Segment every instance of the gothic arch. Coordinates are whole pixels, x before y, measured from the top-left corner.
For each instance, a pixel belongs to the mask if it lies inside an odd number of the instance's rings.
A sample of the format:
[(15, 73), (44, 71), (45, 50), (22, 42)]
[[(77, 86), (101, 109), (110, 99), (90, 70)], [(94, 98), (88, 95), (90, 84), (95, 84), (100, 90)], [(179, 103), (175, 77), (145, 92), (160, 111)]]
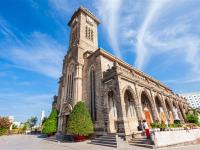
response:
[(125, 105), (124, 104), (125, 111), (125, 115), (127, 119), (127, 124), (129, 128), (130, 133), (135, 132), (133, 131), (137, 131), (138, 121), (138, 112), (139, 114), (137, 107), (135, 106), (138, 106), (138, 102), (136, 98), (136, 95), (134, 91), (131, 87), (130, 85), (126, 86), (125, 86), (122, 91), (123, 99), (122, 97), (123, 102)]
[(132, 89), (130, 85), (128, 85), (124, 87), (122, 91), (123, 96), (124, 95), (126, 91), (126, 90), (130, 91), (130, 92), (132, 95), (134, 100), (136, 101), (137, 99), (137, 97), (134, 90)]
[(166, 97), (165, 99), (165, 103), (168, 115), (169, 116), (168, 121), (169, 124), (173, 124), (174, 122), (174, 116), (173, 107), (172, 103), (170, 99)]
[[(141, 95), (145, 95), (148, 99), (150, 103), (152, 108), (153, 108), (154, 104), (152, 99), (148, 91), (144, 88), (143, 88), (140, 93), (140, 98), (143, 96)], [(141, 100), (142, 100), (143, 99), (141, 99)]]
[(174, 119), (177, 120), (181, 120), (182, 117), (179, 110), (180, 110), (179, 107), (178, 103), (176, 99), (173, 99), (172, 102), (174, 114)]
[(173, 107), (171, 101), (167, 98), (165, 98), (165, 102), (168, 113), (169, 115), (169, 111), (172, 111), (173, 109)]
[(125, 102), (126, 116), (129, 117), (137, 117), (136, 106), (135, 108), (136, 104), (136, 99), (134, 95), (133, 91), (131, 87), (127, 87), (125, 91), (123, 92), (124, 104)]
[(164, 112), (164, 105), (162, 99), (159, 95), (160, 94), (156, 94), (154, 98), (155, 98), (155, 102), (156, 108), (158, 113), (160, 114), (161, 110), (160, 108), (161, 106)]
[(183, 104), (183, 108), (185, 113), (186, 114), (188, 110), (188, 108), (187, 104)]
[(64, 115), (69, 115), (70, 114), (72, 110), (72, 106), (70, 104), (66, 103), (64, 103), (62, 109), (61, 114)]
[(180, 101), (178, 104), (179, 105), (180, 113), (181, 114), (183, 119), (186, 120), (185, 111), (183, 107), (183, 105)]
[(172, 102), (173, 107), (177, 108), (178, 104), (177, 101), (173, 99)]
[(67, 90), (66, 95), (66, 99), (69, 99), (71, 102), (73, 98), (74, 84), (75, 69), (75, 65), (73, 61), (74, 60), (72, 60), (67, 67), (66, 82), (67, 87), (66, 92)]
[(166, 109), (164, 102), (162, 98), (159, 94), (156, 94), (154, 98), (155, 98), (155, 103), (156, 109), (158, 113), (160, 120), (161, 121), (162, 121), (166, 122), (167, 118), (168, 117), (166, 113), (167, 113), (165, 107)]
[(103, 107), (104, 107), (103, 111), (104, 115), (103, 113), (105, 124), (105, 130), (106, 130), (110, 133), (116, 133), (117, 131), (117, 121), (118, 117), (117, 104), (118, 103), (117, 100), (116, 92), (113, 84), (114, 81), (112, 79), (110, 82), (106, 83), (104, 88), (103, 103)]
[(112, 91), (113, 91), (115, 99), (117, 100), (116, 95), (117, 94), (113, 84), (114, 81), (114, 80), (111, 81), (110, 79), (110, 82), (105, 84), (104, 90), (103, 94), (104, 92), (104, 98), (103, 103), (105, 107), (107, 105), (107, 101), (106, 97), (107, 97), (109, 92)]
[(141, 104), (144, 115), (148, 125), (150, 127), (151, 122), (153, 122), (154, 118), (154, 113), (153, 115), (154, 111), (153, 113), (154, 109), (154, 105), (150, 95), (148, 93), (145, 89), (143, 89), (140, 96), (141, 100)]

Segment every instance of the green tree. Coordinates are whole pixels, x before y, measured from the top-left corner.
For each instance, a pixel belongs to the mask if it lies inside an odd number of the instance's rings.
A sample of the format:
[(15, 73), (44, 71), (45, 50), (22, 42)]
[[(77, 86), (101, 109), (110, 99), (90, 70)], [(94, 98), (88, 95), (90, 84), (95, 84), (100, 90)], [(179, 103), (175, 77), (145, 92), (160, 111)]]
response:
[(45, 123), (48, 118), (46, 117), (44, 117), (41, 124), (42, 125)]
[(31, 117), (31, 118), (27, 120), (27, 122), (29, 126), (31, 129), (32, 132), (32, 128), (36, 125), (38, 119), (36, 118), (38, 117)]
[(5, 135), (8, 133), (8, 129), (4, 128), (1, 128), (0, 126), (0, 136)]
[(9, 129), (12, 123), (10, 121), (8, 117), (0, 117), (0, 128), (2, 128)]
[(56, 133), (57, 129), (58, 117), (58, 113), (56, 109), (54, 108), (53, 108), (48, 118), (47, 120), (46, 118), (46, 120), (43, 124), (42, 134), (43, 133), (48, 135), (52, 135)]
[(7, 134), (10, 127), (12, 123), (10, 121), (8, 117), (0, 117), (0, 136), (3, 135)]
[(198, 124), (199, 121), (197, 120), (199, 119), (198, 116), (199, 115), (189, 114), (187, 116), (187, 120), (189, 123), (193, 123)]
[(93, 133), (93, 129), (94, 129), (92, 120), (91, 119), (90, 113), (88, 111), (84, 102), (78, 102), (75, 106), (73, 110), (70, 114), (67, 124), (67, 131), (72, 134), (75, 135), (81, 135), (88, 136), (88, 135)]
[(15, 124), (13, 124), (12, 127), (12, 129), (18, 129), (18, 126)]
[(21, 127), (21, 132), (23, 133), (27, 132), (26, 131), (29, 127), (28, 121), (27, 123), (26, 121), (23, 125), (22, 129)]

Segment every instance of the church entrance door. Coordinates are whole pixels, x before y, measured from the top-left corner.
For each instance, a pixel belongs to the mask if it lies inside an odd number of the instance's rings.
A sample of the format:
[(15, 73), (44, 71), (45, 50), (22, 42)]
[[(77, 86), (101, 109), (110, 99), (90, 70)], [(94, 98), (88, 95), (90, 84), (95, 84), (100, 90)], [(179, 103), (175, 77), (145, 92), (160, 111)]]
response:
[(148, 126), (150, 129), (151, 125), (151, 116), (149, 110), (146, 108), (144, 111), (145, 118)]

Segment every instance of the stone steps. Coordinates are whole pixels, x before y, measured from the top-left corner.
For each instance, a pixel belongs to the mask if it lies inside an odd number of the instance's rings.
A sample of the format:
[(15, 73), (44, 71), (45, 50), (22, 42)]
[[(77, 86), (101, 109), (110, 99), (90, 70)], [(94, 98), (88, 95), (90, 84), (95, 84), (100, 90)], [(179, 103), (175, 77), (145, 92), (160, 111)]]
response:
[(142, 147), (149, 148), (153, 149), (154, 147), (153, 143), (148, 139), (147, 140), (145, 136), (142, 136), (138, 138), (134, 138), (130, 141), (129, 142), (130, 146), (131, 145)]
[(116, 136), (115, 134), (108, 134), (110, 135), (105, 135), (97, 137), (91, 140), (90, 144), (98, 145), (111, 147), (115, 147), (116, 148), (117, 147), (117, 143)]
[(44, 138), (44, 140), (54, 142), (58, 142), (58, 141), (55, 136), (50, 136), (52, 137), (48, 137)]

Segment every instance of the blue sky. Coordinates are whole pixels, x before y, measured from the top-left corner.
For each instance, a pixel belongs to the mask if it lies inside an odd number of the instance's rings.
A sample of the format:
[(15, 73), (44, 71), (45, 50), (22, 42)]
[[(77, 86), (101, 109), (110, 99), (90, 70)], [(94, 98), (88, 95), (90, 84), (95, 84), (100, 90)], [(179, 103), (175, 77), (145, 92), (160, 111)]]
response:
[(41, 110), (45, 110), (48, 115), (51, 108), (51, 104), (53, 95), (57, 94), (58, 79), (61, 74), (62, 60), (67, 51), (69, 36), (69, 28), (67, 24), (74, 11), (81, 5), (86, 7), (96, 15), (100, 19), (101, 23), (99, 27), (99, 46), (123, 59), (127, 62), (162, 82), (178, 93), (196, 91), (200, 91), (200, 22), (199, 18), (200, 14), (200, 1), (196, 0), (122, 0), (98, 0), (94, 1), (90, 0), (79, 0), (75, 1), (67, 0), (1, 0), (0, 3), (0, 115), (13, 115), (17, 121), (24, 121), (31, 116), (40, 116)]

